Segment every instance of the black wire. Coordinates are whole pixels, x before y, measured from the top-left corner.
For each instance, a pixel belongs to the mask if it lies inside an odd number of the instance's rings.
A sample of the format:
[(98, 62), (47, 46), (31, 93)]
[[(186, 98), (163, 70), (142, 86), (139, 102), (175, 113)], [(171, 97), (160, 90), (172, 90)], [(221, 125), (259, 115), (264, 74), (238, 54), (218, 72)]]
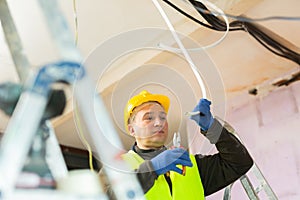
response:
[[(180, 13), (193, 21), (207, 28), (217, 31), (225, 31), (226, 29), (227, 31), (227, 27), (225, 27), (225, 29), (223, 28), (221, 28), (221, 30), (214, 26), (211, 26), (207, 24), (202, 22), (199, 20), (188, 14), (178, 7), (169, 1), (167, 0), (161, 0), (163, 1), (171, 7), (173, 8)], [(230, 31), (243, 30), (243, 28), (235, 28), (233, 29), (229, 29)], [(226, 26), (226, 24), (225, 22), (225, 26)]]
[(265, 41), (265, 40), (260, 39), (260, 37), (259, 37), (255, 34), (254, 34), (251, 32), (248, 33), (251, 35), (252, 35), (254, 39), (255, 39), (262, 45), (270, 51), (275, 54), (279, 56), (284, 57), (288, 59), (289, 59), (289, 57), (282, 53), (276, 51), (274, 51), (279, 49), (276, 49), (274, 50), (268, 46)]
[[(271, 20), (281, 20), (296, 21), (300, 21), (300, 17), (299, 16), (297, 17), (278, 16), (273, 16), (258, 18), (252, 18), (240, 16), (231, 15), (226, 13), (227, 14), (223, 13), (215, 12), (205, 9), (199, 8), (202, 6), (198, 6), (197, 10), (202, 13), (219, 16), (225, 16), (225, 17), (234, 19), (239, 21), (248, 22), (268, 21)], [(197, 2), (199, 3), (198, 0)]]
[[(211, 13), (205, 5), (199, 2), (191, 1), (190, 1), (192, 4), (204, 19), (210, 24), (214, 27), (221, 31), (225, 31), (226, 29), (226, 23), (213, 15)], [(202, 11), (204, 12), (201, 12)]]
[[(277, 55), (293, 61), (300, 65), (300, 54), (290, 49), (266, 34), (259, 26), (253, 23), (251, 19), (243, 17), (235, 17), (236, 21), (231, 22), (229, 25), (229, 31), (235, 31), (242, 30), (249, 33), (249, 34), (268, 50)], [(185, 16), (199, 24), (206, 27), (216, 31), (227, 31), (227, 25), (224, 21), (217, 17), (213, 15), (213, 14), (203, 3), (193, 0), (189, 0), (190, 2), (198, 12), (208, 23), (208, 24), (202, 22), (183, 11), (168, 0), (162, 0), (176, 10)]]
[(204, 23), (193, 17), (185, 12), (169, 1), (167, 0), (163, 0), (163, 1), (176, 10), (180, 13), (192, 20), (205, 27), (213, 30), (217, 30), (216, 28)]
[[(277, 55), (291, 60), (297, 63), (298, 64), (300, 64), (300, 55), (280, 43), (276, 41), (261, 30), (258, 26), (251, 22), (241, 21), (238, 20), (233, 22), (230, 24), (232, 27), (232, 24), (239, 25), (245, 31), (246, 31), (251, 35), (261, 44), (266, 48)], [(223, 22), (222, 20), (212, 15), (210, 11), (206, 11), (209, 10), (200, 2), (196, 2), (193, 0), (189, 0), (192, 4), (203, 17), (206, 15), (205, 19), (209, 19), (208, 20), (212, 26), (218, 26), (220, 30), (220, 24), (222, 27)]]
[[(270, 37), (260, 29), (255, 24), (247, 22), (244, 23), (247, 28), (250, 29), (249, 33), (258, 41), (261, 43), (263, 42), (269, 45), (269, 46), (264, 45), (265, 47), (271, 51), (270, 48), (271, 46), (273, 48), (278, 52), (276, 53), (273, 51), (271, 52), (275, 53), (275, 54), (291, 60), (299, 64), (300, 64), (300, 55), (287, 47), (278, 42), (272, 38)], [(260, 39), (257, 38), (259, 37)]]

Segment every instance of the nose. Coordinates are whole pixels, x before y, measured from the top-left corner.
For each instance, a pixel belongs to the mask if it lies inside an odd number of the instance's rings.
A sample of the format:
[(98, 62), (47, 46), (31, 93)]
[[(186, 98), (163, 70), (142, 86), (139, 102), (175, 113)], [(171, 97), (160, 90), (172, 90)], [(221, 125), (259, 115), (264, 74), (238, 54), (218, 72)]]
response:
[(156, 118), (154, 122), (154, 126), (162, 126), (163, 122), (164, 121), (159, 118)]

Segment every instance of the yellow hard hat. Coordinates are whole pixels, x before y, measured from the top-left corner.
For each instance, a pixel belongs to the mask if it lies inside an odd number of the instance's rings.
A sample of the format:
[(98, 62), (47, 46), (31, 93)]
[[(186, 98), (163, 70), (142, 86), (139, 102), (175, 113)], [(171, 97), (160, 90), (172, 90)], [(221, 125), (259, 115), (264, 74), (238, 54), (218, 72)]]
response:
[(169, 98), (167, 96), (159, 94), (152, 94), (145, 90), (143, 90), (137, 95), (132, 97), (127, 103), (124, 110), (124, 120), (125, 128), (128, 134), (128, 120), (130, 117), (134, 109), (144, 103), (154, 101), (154, 102), (158, 102), (164, 109), (167, 114), (169, 108), (170, 102)]

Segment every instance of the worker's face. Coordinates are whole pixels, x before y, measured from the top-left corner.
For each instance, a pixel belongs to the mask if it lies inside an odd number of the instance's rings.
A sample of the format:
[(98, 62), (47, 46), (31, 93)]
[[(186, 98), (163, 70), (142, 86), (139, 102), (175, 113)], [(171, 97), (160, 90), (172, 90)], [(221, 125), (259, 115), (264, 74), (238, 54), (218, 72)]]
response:
[(142, 149), (153, 149), (162, 147), (166, 141), (168, 134), (168, 128), (167, 115), (165, 111), (161, 105), (157, 103), (153, 102), (149, 102), (142, 105), (136, 108), (137, 110), (134, 116), (133, 122), (128, 125), (128, 129), (131, 135), (135, 137), (138, 147)]

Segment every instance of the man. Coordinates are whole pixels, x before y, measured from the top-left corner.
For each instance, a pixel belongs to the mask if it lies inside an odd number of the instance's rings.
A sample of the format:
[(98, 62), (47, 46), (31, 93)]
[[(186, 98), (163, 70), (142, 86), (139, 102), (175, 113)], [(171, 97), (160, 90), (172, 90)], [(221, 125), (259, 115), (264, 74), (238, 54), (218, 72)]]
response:
[[(136, 141), (131, 150), (127, 153), (123, 155), (123, 159), (129, 163), (136, 172), (139, 181), (143, 189), (146, 199), (160, 199), (164, 200), (169, 199), (186, 199), (190, 200), (197, 199), (205, 199), (205, 197), (225, 187), (236, 180), (248, 171), (254, 163), (246, 149), (232, 133), (226, 128), (222, 126), (218, 119), (214, 118), (210, 111), (210, 102), (205, 99), (201, 99), (193, 111), (200, 113), (191, 117), (201, 128), (201, 133), (205, 135), (210, 142), (215, 145), (219, 153), (207, 156), (199, 155), (190, 155), (184, 148), (177, 148), (167, 149), (164, 145), (168, 136), (168, 128), (167, 115), (170, 102), (168, 97), (158, 94), (152, 94), (144, 90), (139, 94), (131, 98), (126, 105), (124, 112), (124, 119), (126, 131), (135, 138)], [(185, 166), (186, 173), (183, 173), (183, 166)]]

